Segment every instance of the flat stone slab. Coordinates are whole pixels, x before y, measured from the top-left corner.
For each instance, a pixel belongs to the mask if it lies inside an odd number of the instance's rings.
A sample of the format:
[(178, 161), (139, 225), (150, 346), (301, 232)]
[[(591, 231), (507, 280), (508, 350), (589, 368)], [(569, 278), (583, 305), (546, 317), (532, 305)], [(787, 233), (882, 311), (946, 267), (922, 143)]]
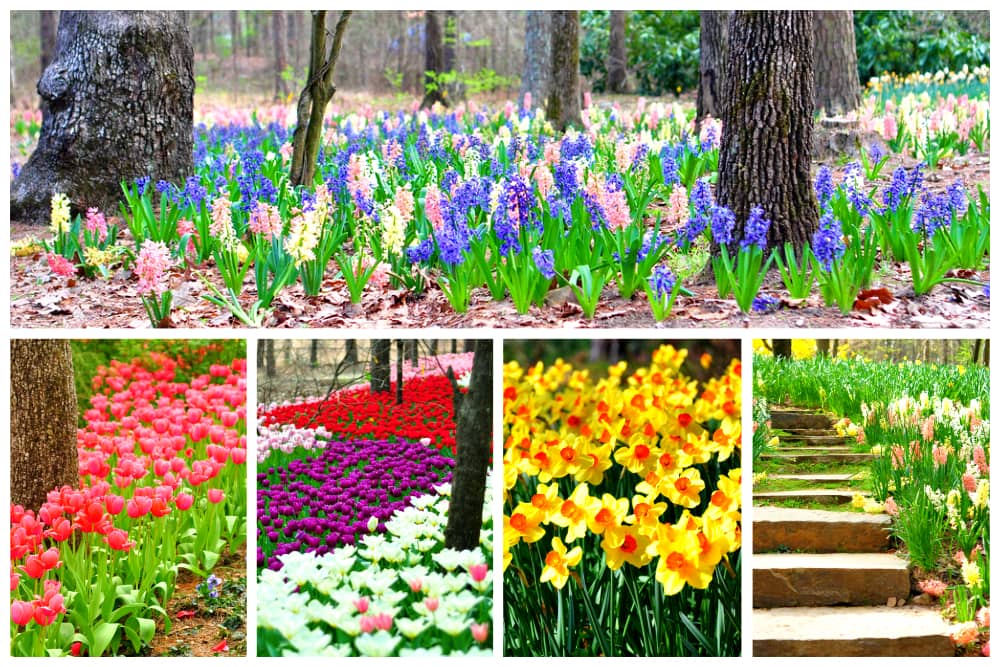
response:
[(854, 480), (857, 476), (856, 474), (844, 473), (828, 473), (806, 474), (791, 474), (777, 473), (768, 475), (768, 479), (778, 479), (821, 482), (837, 482)]
[(954, 655), (954, 649), (949, 637), (949, 627), (937, 610), (917, 607), (878, 607), (833, 607), (756, 609), (753, 613), (753, 656), (758, 657), (822, 657), (948, 657)]
[(785, 430), (794, 429), (828, 429), (832, 427), (832, 421), (830, 417), (826, 415), (803, 411), (789, 410), (772, 410), (770, 417), (771, 427), (775, 429)]
[[(829, 428), (814, 429), (806, 428), (788, 428), (782, 429), (788, 436), (827, 436), (836, 435), (835, 429)], [(782, 437), (782, 434), (777, 434), (781, 437)]]
[(866, 452), (860, 453), (848, 452), (838, 453), (798, 454), (785, 454), (767, 453), (761, 454), (760, 458), (766, 460), (772, 460), (786, 464), (827, 463), (864, 463), (872, 460), (872, 455)]
[[(854, 449), (846, 445), (822, 446), (811, 446), (803, 444), (792, 444), (782, 443), (782, 445), (774, 448), (769, 453), (793, 455), (804, 454), (835, 454), (854, 453)], [(866, 454), (869, 452), (860, 452)]]
[(877, 514), (760, 506), (753, 508), (753, 550), (756, 555), (776, 551), (800, 551), (814, 553), (859, 553), (884, 551), (889, 541), (890, 518), (884, 514)]
[(796, 435), (784, 436), (779, 436), (779, 440), (782, 444), (799, 443), (808, 446), (839, 446), (851, 444), (854, 439), (846, 436), (835, 435), (814, 435), (800, 436)]
[(907, 599), (909, 592), (909, 570), (907, 562), (893, 554), (881, 553), (784, 553), (780, 554), (753, 554), (753, 606), (763, 608), (847, 605), (858, 606), (883, 606), (890, 598)]
[[(753, 492), (753, 501), (763, 501), (772, 500), (776, 501), (793, 500), (829, 505), (837, 505), (851, 503), (856, 492), (848, 490), (830, 489), (804, 489), (800, 490), (773, 491), (769, 492)], [(871, 495), (866, 492), (861, 493), (866, 496)]]

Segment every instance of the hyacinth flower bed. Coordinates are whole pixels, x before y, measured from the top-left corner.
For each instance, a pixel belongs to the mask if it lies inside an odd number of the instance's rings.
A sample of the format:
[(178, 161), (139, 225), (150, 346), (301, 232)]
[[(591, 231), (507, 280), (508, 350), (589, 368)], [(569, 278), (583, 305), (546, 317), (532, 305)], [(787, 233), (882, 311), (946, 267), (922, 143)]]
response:
[(700, 384), (679, 372), (687, 352), (664, 346), (654, 353), (650, 367), (630, 369), (624, 361), (595, 376), (559, 360), (550, 367), (521, 368), (515, 361), (504, 366), (504, 565), (505, 654), (563, 656), (738, 655), (740, 650), (741, 446), (741, 365), (734, 359), (725, 375)]
[[(316, 183), (295, 189), (288, 184), (290, 124), (278, 113), (270, 123), (204, 125), (196, 128), (195, 175), (185, 183), (124, 183), (121, 210), (71, 217), (64, 197), (54, 197), (50, 239), (16, 245), (14, 253), (37, 257), (22, 266), (78, 295), (110, 286), (133, 300), (115, 307), (153, 324), (341, 325), (373, 318), (401, 325), (456, 324), (522, 325), (563, 323), (570, 315), (584, 325), (719, 321), (748, 312), (760, 316), (794, 306), (787, 318), (808, 314), (835, 319), (854, 313), (860, 290), (887, 289), (861, 299), (862, 315), (876, 308), (888, 319), (910, 317), (891, 305), (897, 293), (933, 309), (923, 297), (945, 282), (984, 320), (988, 310), (989, 196), (974, 183), (951, 177), (929, 183), (913, 160), (935, 168), (966, 153), (988, 151), (988, 105), (962, 96), (909, 103), (875, 100), (862, 108), (862, 127), (882, 135), (845, 169), (816, 175), (823, 222), (803, 258), (765, 244), (769, 220), (760, 210), (739, 221), (713, 198), (722, 126), (712, 121), (695, 134), (693, 112), (679, 105), (591, 106), (584, 113), (584, 131), (556, 134), (538, 110), (507, 105), (496, 111), (470, 104), (431, 112), (336, 112), (329, 117)], [(696, 278), (709, 263), (712, 244), (722, 244), (714, 286), (700, 286)], [(765, 281), (760, 267), (780, 268)], [(734, 237), (737, 221), (746, 232)]]
[[(463, 552), (443, 547), (453, 461), (454, 425), (450, 386), (445, 376), (420, 374), (404, 379), (404, 404), (394, 406), (394, 391), (381, 396), (364, 387), (336, 393), (323, 403), (274, 407), (262, 414), (258, 475), (258, 654), (270, 656), (372, 656), (440, 654), (490, 654), (492, 607), (492, 523), (489, 479), (484, 507), (480, 548)], [(400, 432), (412, 428), (427, 434), (419, 438), (393, 433), (368, 440), (372, 421), (381, 423), (397, 419)], [(377, 412), (360, 412), (360, 406), (378, 404)], [(428, 360), (421, 360), (421, 374), (429, 369)]]
[(52, 490), (39, 512), (11, 506), (11, 649), (14, 656), (105, 655), (137, 655), (147, 650), (157, 633), (170, 631), (172, 618), (166, 613), (180, 575), (208, 580), (218, 562), (243, 548), (246, 540), (246, 370), (245, 357), (211, 365), (206, 373), (194, 375), (188, 382), (177, 381), (177, 368), (185, 362), (158, 352), (100, 368), (94, 378), (90, 409), (82, 415), (85, 422), (78, 435), (80, 485)]
[[(989, 655), (989, 594), (990, 586), (989, 491), (990, 470), (989, 369), (983, 367), (819, 359), (790, 362), (754, 357), (758, 385), (774, 395), (788, 396), (794, 404), (826, 408), (834, 401), (844, 418), (835, 425), (840, 434), (855, 437), (858, 449), (876, 455), (870, 467), (871, 499), (856, 496), (854, 506), (857, 510), (891, 515), (893, 534), (915, 570), (917, 586), (953, 625), (952, 640), (965, 655)], [(838, 397), (812, 396), (809, 384), (801, 379), (807, 375), (822, 386), (844, 388)], [(894, 388), (891, 396), (885, 396), (885, 386)], [(796, 391), (801, 383), (806, 391)]]

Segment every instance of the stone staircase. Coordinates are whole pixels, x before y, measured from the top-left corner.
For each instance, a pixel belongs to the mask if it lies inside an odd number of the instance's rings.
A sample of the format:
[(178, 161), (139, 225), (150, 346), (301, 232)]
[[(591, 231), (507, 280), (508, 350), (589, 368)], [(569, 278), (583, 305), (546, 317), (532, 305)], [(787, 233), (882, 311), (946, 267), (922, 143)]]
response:
[[(948, 625), (936, 609), (906, 605), (910, 595), (910, 574), (907, 562), (888, 551), (890, 520), (886, 515), (780, 506), (790, 501), (804, 504), (834, 506), (850, 502), (857, 491), (849, 488), (827, 488), (831, 485), (849, 485), (856, 475), (841, 468), (869, 461), (871, 454), (854, 452), (848, 439), (836, 435), (829, 416), (791, 409), (771, 411), (772, 428), (782, 431), (777, 449), (760, 457), (782, 472), (767, 475), (769, 480), (793, 480), (804, 483), (799, 490), (754, 492), (753, 535), (753, 656), (817, 656), (912, 657), (954, 656)], [(816, 473), (816, 464), (821, 464), (824, 472)]]

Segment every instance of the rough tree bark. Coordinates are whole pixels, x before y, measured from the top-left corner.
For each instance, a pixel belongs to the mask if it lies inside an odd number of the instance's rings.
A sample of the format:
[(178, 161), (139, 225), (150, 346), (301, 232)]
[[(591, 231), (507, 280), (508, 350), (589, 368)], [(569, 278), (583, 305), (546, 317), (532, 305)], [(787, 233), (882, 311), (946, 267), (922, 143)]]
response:
[(39, 143), (11, 188), (11, 219), (27, 222), (48, 222), (51, 196), (58, 191), (68, 196), (75, 213), (94, 206), (107, 211), (116, 210), (121, 194), (121, 182), (144, 176), (178, 183), (184, 181), (193, 170), (193, 53), (183, 12), (157, 11), (62, 11), (60, 15), (54, 58), (37, 83), (43, 117)]
[(479, 544), (487, 473), (491, 453), (492, 431), (492, 377), (493, 359), (492, 341), (482, 340), (476, 343), (468, 393), (464, 396), (457, 418), (456, 450), (456, 464), (452, 481), (452, 493), (445, 536), (446, 547), (461, 550), (477, 548)]
[(579, 36), (580, 20), (578, 11), (551, 11), (551, 27), (550, 88), (548, 96), (547, 118), (557, 130), (562, 131), (568, 127), (581, 125), (581, 110), (579, 66)]
[(429, 108), (436, 102), (448, 107), (447, 88), (441, 81), (441, 75), (445, 72), (443, 35), (437, 11), (427, 10), (425, 14), (425, 39), (424, 96), (421, 102), (421, 108)]
[(609, 12), (609, 46), (606, 66), (607, 74), (607, 92), (622, 94), (628, 92), (627, 70), (628, 64), (626, 41), (627, 11), (615, 10)]
[(697, 97), (697, 119), (699, 123), (706, 117), (721, 118), (722, 112), (724, 70), (727, 58), (728, 40), (728, 25), (731, 11), (700, 11), (700, 73)]
[(286, 33), (284, 12), (276, 9), (272, 14), (272, 31), (274, 58), (274, 96), (276, 100), (284, 99), (289, 94), (288, 84), (283, 75), (287, 65)]
[(37, 511), (45, 501), (48, 492), (66, 485), (76, 487), (79, 483), (77, 448), (78, 407), (74, 379), (71, 347), (68, 340), (15, 340), (10, 341), (11, 365), (11, 425), (11, 455), (10, 466), (12, 503)]
[(44, 72), (51, 62), (54, 56), (57, 37), (58, 11), (44, 10), (39, 12), (40, 16), (39, 30), (40, 48), (40, 72)]
[(735, 238), (742, 238), (742, 227), (752, 207), (760, 205), (772, 223), (768, 234), (768, 247), (781, 248), (787, 241), (800, 249), (818, 228), (818, 210), (810, 173), (813, 121), (812, 50), (813, 29), (811, 12), (789, 11), (735, 11), (729, 22), (729, 52), (725, 74), (725, 98), (718, 184), (718, 202), (734, 211), (739, 229)]
[(391, 387), (390, 368), (390, 361), (391, 341), (387, 339), (376, 339), (371, 341), (371, 360), (370, 364), (371, 376), (371, 391), (373, 394), (389, 392)]
[(341, 50), (344, 32), (353, 11), (343, 10), (339, 18), (327, 53), (326, 11), (312, 11), (312, 24), (310, 46), (310, 56), (307, 82), (300, 96), (297, 107), (297, 123), (293, 135), (293, 152), (290, 173), (290, 181), (293, 186), (302, 185), (312, 188), (321, 140), (326, 109), (336, 90), (333, 84), (333, 76)]
[(823, 109), (827, 115), (843, 115), (856, 109), (860, 103), (860, 84), (858, 74), (856, 44), (852, 11), (814, 11), (814, 103), (817, 110)]
[(551, 67), (550, 43), (551, 37), (551, 19), (550, 12), (544, 11), (527, 11), (525, 19), (524, 61), (521, 80), (520, 99), (522, 106), (526, 94), (531, 94), (532, 106), (541, 105), (548, 93), (548, 84)]

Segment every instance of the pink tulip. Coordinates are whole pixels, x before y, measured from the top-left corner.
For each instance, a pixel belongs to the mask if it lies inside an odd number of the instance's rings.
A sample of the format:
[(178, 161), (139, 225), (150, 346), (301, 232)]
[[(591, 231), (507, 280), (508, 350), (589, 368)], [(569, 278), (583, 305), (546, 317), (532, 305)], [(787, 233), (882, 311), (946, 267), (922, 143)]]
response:
[(489, 569), (488, 565), (484, 563), (476, 564), (469, 567), (469, 572), (475, 582), (482, 582), (487, 576)]
[(176, 496), (175, 504), (178, 509), (184, 511), (188, 510), (193, 504), (194, 499), (192, 494), (186, 493), (181, 493)]
[(480, 624), (473, 623), (470, 628), (472, 636), (477, 642), (482, 643), (488, 639), (489, 635), (489, 622)]
[(208, 494), (208, 499), (213, 503), (218, 503), (222, 501), (224, 497), (224, 492), (220, 489), (209, 489)]
[(15, 600), (11, 605), (11, 621), (20, 626), (25, 626), (32, 620), (34, 613), (34, 607), (31, 603), (19, 600)]

